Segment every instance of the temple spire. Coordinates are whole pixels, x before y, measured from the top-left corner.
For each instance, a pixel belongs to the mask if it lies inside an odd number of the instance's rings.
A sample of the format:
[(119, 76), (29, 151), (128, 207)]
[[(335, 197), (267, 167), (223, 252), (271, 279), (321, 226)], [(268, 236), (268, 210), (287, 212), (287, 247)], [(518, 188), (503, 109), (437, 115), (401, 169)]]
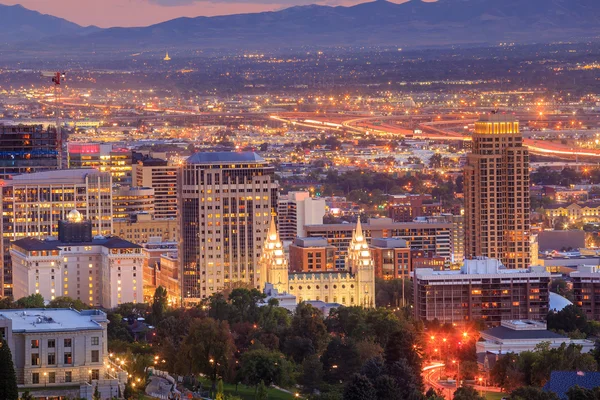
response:
[(268, 235), (269, 240), (274, 241), (276, 241), (278, 238), (278, 233), (276, 228), (275, 219), (274, 215), (271, 216), (270, 224), (269, 228)]
[(355, 235), (357, 239), (357, 240), (361, 241), (363, 237), (363, 234), (362, 229), (360, 215), (357, 220), (356, 228), (355, 231)]

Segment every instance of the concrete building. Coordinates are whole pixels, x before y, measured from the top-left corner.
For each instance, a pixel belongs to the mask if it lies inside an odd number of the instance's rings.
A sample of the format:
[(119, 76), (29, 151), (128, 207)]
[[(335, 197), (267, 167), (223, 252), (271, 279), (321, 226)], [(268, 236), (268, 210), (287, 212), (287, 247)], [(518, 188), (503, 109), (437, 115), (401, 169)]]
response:
[(345, 256), (346, 260), (347, 271), (326, 272), (290, 272), (283, 248), (283, 243), (279, 237), (273, 218), (271, 222), (267, 237), (264, 242), (259, 264), (259, 273), (266, 288), (275, 289), (277, 293), (284, 296), (289, 294), (295, 296), (298, 302), (308, 301), (317, 302), (326, 307), (326, 303), (337, 303), (347, 306), (359, 306), (371, 308), (375, 306), (375, 273), (371, 254), (359, 220), (353, 233), (349, 247)]
[[(447, 259), (451, 259), (451, 241), (453, 224), (433, 222), (426, 220), (420, 222), (400, 223), (394, 222), (389, 218), (371, 218), (363, 226), (364, 235), (369, 244), (373, 238), (397, 238), (406, 240), (410, 248), (426, 250)], [(342, 224), (307, 225), (305, 229), (308, 237), (323, 237), (327, 239), (328, 243), (336, 248), (337, 252), (336, 265), (338, 269), (344, 269), (344, 256), (350, 243), (355, 224), (342, 223)]]
[(304, 226), (322, 224), (325, 213), (325, 199), (319, 198), (311, 198), (309, 192), (291, 192), (280, 197), (277, 203), (277, 209), (278, 227), (282, 241), (289, 241), (293, 240), (297, 237), (305, 237)]
[(154, 189), (154, 216), (157, 219), (172, 218), (177, 218), (177, 173), (181, 169), (181, 165), (171, 164), (164, 160), (153, 158), (148, 158), (133, 165), (133, 173), (134, 185), (140, 187), (148, 187)]
[(274, 168), (254, 152), (216, 152), (212, 153), (197, 153), (188, 158), (184, 163), (178, 188), (179, 220), (180, 231), (179, 246), (180, 267), (182, 271), (182, 295), (185, 303), (196, 303), (222, 289), (230, 282), (247, 282), (258, 288), (264, 287), (264, 282), (260, 282), (256, 269), (262, 247), (268, 231), (269, 220), (277, 205), (278, 185), (274, 178)]
[(0, 124), (0, 179), (6, 179), (13, 175), (39, 172), (60, 169), (60, 162), (59, 136), (55, 127), (47, 127), (45, 128), (41, 125), (8, 125)]
[(570, 273), (570, 277), (573, 283), (574, 304), (580, 307), (585, 313), (589, 320), (600, 320), (600, 267), (597, 265), (582, 265), (578, 266), (576, 271)]
[(155, 210), (155, 204), (154, 189), (147, 187), (136, 187), (122, 186), (114, 189), (113, 198), (113, 219), (134, 219), (134, 216), (138, 214), (149, 214), (150, 216), (154, 216)]
[(159, 237), (164, 242), (177, 242), (179, 239), (179, 225), (177, 220), (169, 218), (161, 219), (153, 219), (150, 214), (135, 214), (132, 219), (125, 219), (113, 220), (114, 234), (124, 239), (140, 245), (149, 242), (154, 238)]
[(460, 271), (435, 271), (427, 268), (415, 269), (414, 278), (415, 315), (417, 319), (429, 321), (436, 319), (440, 322), (462, 324), (468, 321), (483, 320), (486, 324), (496, 326), (504, 320), (528, 319), (535, 320), (545, 320), (549, 307), (549, 284), (552, 276), (542, 267), (532, 267), (525, 269), (506, 269), (498, 260), (481, 257), (479, 258), (466, 260)]
[(465, 258), (481, 256), (499, 259), (508, 268), (527, 268), (530, 264), (530, 213), (529, 180), (529, 154), (527, 148), (523, 146), (522, 136), (519, 130), (519, 123), (513, 116), (501, 114), (483, 115), (475, 124), (472, 152), (467, 156), (467, 164), (464, 169), (465, 227)]
[(411, 259), (411, 251), (406, 241), (398, 238), (372, 238), (370, 247), (373, 258), (375, 269), (375, 277), (386, 280), (397, 279), (410, 279), (412, 274)]
[(453, 224), (451, 239), (451, 261), (458, 264), (464, 260), (465, 242), (465, 219), (464, 214), (456, 215), (445, 213), (440, 215), (426, 218), (432, 222), (449, 223)]
[(534, 351), (536, 346), (544, 342), (548, 342), (551, 348), (558, 348), (564, 343), (568, 345), (571, 344), (582, 346), (582, 352), (587, 353), (593, 350), (596, 344), (592, 341), (583, 339), (571, 339), (566, 336), (547, 330), (546, 322), (526, 320), (503, 320), (500, 325), (480, 332), (481, 340), (476, 341), (476, 354), (487, 353), (500, 355), (510, 353), (519, 353), (527, 351)]
[(439, 215), (443, 212), (443, 208), (441, 202), (435, 202), (430, 194), (405, 194), (403, 195), (392, 195), (388, 196), (388, 216), (396, 222), (410, 222), (418, 217)]
[(59, 221), (67, 218), (68, 213), (75, 208), (80, 211), (82, 218), (91, 221), (93, 235), (109, 235), (113, 234), (112, 215), (112, 186), (110, 174), (88, 169), (60, 170), (18, 175), (4, 181), (0, 189), (0, 207), (2, 214), (0, 252), (2, 256), (2, 289), (4, 295), (12, 295), (12, 265), (9, 251), (11, 242), (26, 237), (42, 239), (51, 236), (57, 237)]
[(329, 245), (325, 238), (303, 238), (297, 237), (289, 247), (290, 267), (290, 272), (315, 272), (332, 271), (336, 270), (336, 250), (333, 246)]
[(99, 310), (84, 310), (80, 312), (70, 309), (27, 309), (25, 310), (0, 310), (0, 333), (7, 342), (12, 354), (19, 388), (33, 390), (34, 396), (49, 398), (57, 396), (68, 396), (90, 400), (97, 385), (102, 398), (111, 398), (118, 395), (120, 389), (122, 394), (128, 374), (110, 363), (107, 347), (107, 327), (108, 321), (105, 313)]
[(34, 238), (20, 239), (12, 243), (10, 254), (12, 258), (14, 287), (13, 292), (15, 299), (38, 293), (47, 301), (62, 296), (68, 296), (95, 307), (114, 308), (123, 303), (133, 302), (137, 303), (143, 301), (143, 275), (144, 255), (140, 246), (116, 237), (92, 237), (91, 222), (82, 220), (80, 212), (73, 210), (69, 215), (67, 220), (60, 223), (58, 240), (54, 239), (41, 240)]
[(120, 148), (114, 148), (112, 144), (87, 143), (69, 142), (67, 146), (68, 160), (68, 168), (94, 168), (102, 172), (110, 172), (114, 184), (125, 185), (131, 185), (132, 181), (132, 151)]
[(177, 255), (177, 242), (162, 242), (160, 238), (151, 238), (148, 242), (142, 245), (142, 251), (145, 255), (144, 262), (144, 300), (150, 303), (156, 290), (160, 285), (167, 290), (167, 294), (168, 302), (172, 305), (179, 305), (181, 300), (181, 286)]

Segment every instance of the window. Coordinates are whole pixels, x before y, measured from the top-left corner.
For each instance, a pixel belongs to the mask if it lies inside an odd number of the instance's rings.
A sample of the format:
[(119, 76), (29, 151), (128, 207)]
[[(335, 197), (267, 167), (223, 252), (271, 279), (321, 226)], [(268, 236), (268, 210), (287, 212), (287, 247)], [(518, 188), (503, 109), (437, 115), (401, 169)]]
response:
[(99, 345), (99, 337), (92, 337), (91, 340), (91, 345)]
[(39, 366), (40, 364), (40, 358), (38, 353), (32, 353), (31, 356), (31, 365), (34, 366)]
[(48, 365), (55, 365), (56, 363), (56, 357), (55, 353), (48, 353)]
[(56, 384), (56, 373), (54, 372), (49, 372), (48, 377), (48, 383), (54, 384), (55, 382)]
[(48, 348), (55, 348), (56, 346), (56, 344), (55, 339), (48, 339)]
[(95, 363), (99, 362), (99, 350), (92, 350), (91, 353), (91, 361)]
[(72, 339), (64, 339), (64, 347), (68, 347), (68, 348), (72, 347)]
[(32, 384), (39, 384), (39, 373), (32, 373)]
[(100, 376), (99, 371), (98, 369), (93, 369), (92, 372), (92, 380), (98, 380)]
[(65, 374), (65, 382), (68, 383), (72, 382), (72, 372), (70, 371), (66, 371)]
[(64, 364), (72, 364), (72, 353), (70, 352), (65, 352), (64, 355)]
[(34, 349), (38, 349), (39, 347), (39, 340), (31, 340), (31, 348)]

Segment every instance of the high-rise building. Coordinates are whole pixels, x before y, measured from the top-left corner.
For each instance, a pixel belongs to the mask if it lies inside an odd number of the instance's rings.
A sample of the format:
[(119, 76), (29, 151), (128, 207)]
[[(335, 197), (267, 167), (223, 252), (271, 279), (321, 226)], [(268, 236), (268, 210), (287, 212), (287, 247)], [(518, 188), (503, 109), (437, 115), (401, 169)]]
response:
[(0, 178), (6, 178), (12, 175), (59, 169), (59, 148), (57, 131), (55, 127), (49, 127), (45, 129), (40, 125), (6, 125), (0, 124)]
[(424, 321), (438, 320), (441, 324), (448, 323), (463, 324), (469, 321), (481, 320), (490, 325), (498, 325), (504, 320), (517, 320), (522, 319), (545, 320), (549, 309), (549, 286), (552, 275), (542, 267), (536, 266), (523, 269), (505, 269), (498, 260), (481, 257), (475, 259), (467, 259), (460, 271), (435, 271), (430, 268), (414, 269), (414, 300), (415, 318)]
[(72, 142), (67, 144), (68, 160), (68, 168), (95, 168), (102, 172), (109, 172), (112, 176), (114, 184), (127, 185), (131, 185), (132, 179), (132, 151), (120, 148), (114, 148), (112, 144), (86, 143)]
[(320, 198), (311, 198), (309, 192), (291, 192), (280, 197), (278, 201), (277, 216), (278, 220), (277, 223), (280, 236), (283, 241), (289, 241), (293, 240), (297, 237), (304, 237), (304, 226), (322, 224), (325, 213), (325, 200)]
[(289, 266), (290, 271), (295, 272), (312, 272), (335, 271), (336, 267), (335, 258), (336, 260), (336, 248), (328, 244), (327, 239), (314, 237), (306, 238), (297, 237), (289, 247), (289, 255), (290, 261)]
[(177, 174), (181, 167), (180, 165), (170, 164), (165, 160), (154, 158), (148, 158), (133, 165), (133, 175), (134, 185), (140, 187), (148, 187), (154, 189), (154, 218), (158, 219), (173, 218), (177, 218)]
[(480, 256), (500, 259), (507, 268), (527, 268), (530, 264), (530, 214), (529, 181), (529, 158), (528, 149), (524, 147), (518, 121), (512, 116), (500, 114), (490, 114), (482, 117), (475, 124), (472, 152), (468, 156), (464, 171), (465, 217), (465, 258)]
[(2, 213), (0, 252), (3, 265), (2, 286), (5, 295), (12, 295), (12, 266), (9, 250), (12, 241), (28, 237), (43, 239), (49, 236), (58, 237), (59, 221), (65, 219), (71, 210), (76, 209), (82, 214), (83, 218), (90, 221), (92, 226), (92, 235), (111, 235), (113, 232), (111, 174), (89, 169), (60, 170), (18, 175), (4, 181), (4, 185), (0, 187), (0, 209)]
[(576, 271), (570, 273), (570, 277), (573, 283), (574, 304), (581, 308), (589, 320), (600, 320), (600, 267), (593, 265), (579, 265)]
[(136, 187), (122, 186), (113, 189), (113, 219), (127, 219), (131, 220), (135, 216), (139, 214), (147, 214), (153, 217), (155, 210), (154, 193), (154, 189), (146, 187)]
[(386, 280), (395, 279), (410, 279), (412, 273), (411, 258), (411, 251), (406, 240), (395, 238), (373, 238), (371, 241), (371, 254), (372, 252), (375, 268), (375, 277)]
[(418, 217), (438, 215), (444, 210), (441, 202), (435, 202), (430, 194), (406, 194), (404, 195), (392, 195), (388, 196), (388, 216), (397, 222), (411, 222)]
[(264, 286), (260, 280), (256, 269), (264, 240), (267, 234), (270, 218), (277, 206), (278, 185), (274, 178), (274, 168), (258, 155), (250, 152), (217, 152), (213, 153), (197, 153), (188, 158), (184, 163), (178, 184), (179, 224), (180, 228), (179, 249), (180, 267), (182, 271), (182, 300), (187, 303), (197, 302), (224, 288), (226, 284), (239, 281), (249, 283), (258, 288)]

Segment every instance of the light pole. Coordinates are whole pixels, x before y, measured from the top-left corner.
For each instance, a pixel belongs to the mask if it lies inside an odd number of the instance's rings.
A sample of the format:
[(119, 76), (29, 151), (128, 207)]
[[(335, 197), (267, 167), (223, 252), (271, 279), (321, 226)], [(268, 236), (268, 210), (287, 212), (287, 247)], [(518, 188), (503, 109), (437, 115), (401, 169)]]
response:
[(47, 387), (47, 372), (44, 372), (43, 375), (44, 377), (45, 387)]

